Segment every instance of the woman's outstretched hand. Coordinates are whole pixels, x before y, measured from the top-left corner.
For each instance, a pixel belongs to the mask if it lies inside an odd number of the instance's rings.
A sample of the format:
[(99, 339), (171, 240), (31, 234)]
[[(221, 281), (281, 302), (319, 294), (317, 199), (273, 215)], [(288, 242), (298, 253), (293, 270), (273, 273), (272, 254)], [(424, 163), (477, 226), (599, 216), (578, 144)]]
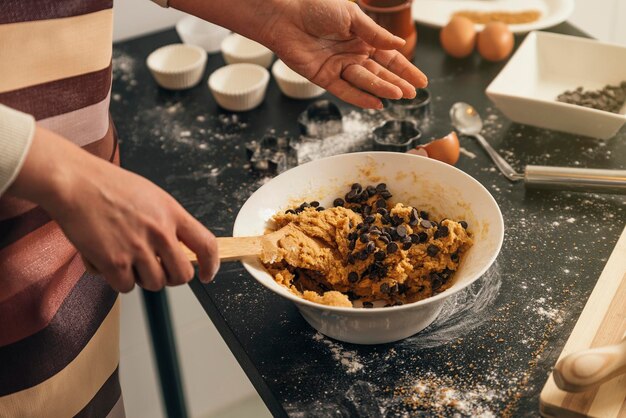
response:
[(294, 0), (284, 2), (277, 17), (269, 20), (263, 29), (262, 39), (291, 68), (346, 102), (365, 108), (382, 108), (381, 98), (396, 99), (415, 97), (415, 87), (425, 88), (428, 80), (423, 73), (395, 49), (403, 45), (404, 41), (379, 26), (354, 3), (343, 0)]

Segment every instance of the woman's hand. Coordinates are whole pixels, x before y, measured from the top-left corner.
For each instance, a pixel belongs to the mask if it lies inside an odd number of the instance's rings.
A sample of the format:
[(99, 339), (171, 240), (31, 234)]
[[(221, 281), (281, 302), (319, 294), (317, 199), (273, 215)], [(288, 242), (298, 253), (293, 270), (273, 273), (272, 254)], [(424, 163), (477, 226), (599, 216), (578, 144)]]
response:
[(179, 245), (179, 239), (198, 255), (201, 281), (211, 281), (219, 266), (215, 237), (186, 211), (168, 194), (149, 181), (86, 152), (53, 133), (38, 127), (33, 142), (20, 173), (8, 192), (39, 204), (56, 220), (68, 238), (88, 262), (94, 266), (114, 289), (123, 292), (131, 291), (135, 283), (148, 290), (156, 291), (165, 286), (185, 283), (193, 278), (194, 271)]
[(344, 0), (293, 0), (285, 2), (276, 18), (268, 21), (259, 37), (291, 68), (343, 100), (364, 108), (381, 108), (382, 104), (378, 97), (388, 99), (411, 98), (415, 97), (415, 87), (426, 87), (427, 77), (395, 49), (403, 45), (404, 41), (379, 26), (354, 3)]
[(170, 0), (171, 6), (232, 30), (265, 45), (274, 51), (289, 67), (346, 102), (365, 108), (382, 108), (381, 98), (397, 99), (415, 97), (415, 87), (427, 87), (427, 77), (395, 49), (403, 45), (404, 41), (379, 26), (354, 3), (347, 0), (213, 0), (209, 1), (187, 0)]

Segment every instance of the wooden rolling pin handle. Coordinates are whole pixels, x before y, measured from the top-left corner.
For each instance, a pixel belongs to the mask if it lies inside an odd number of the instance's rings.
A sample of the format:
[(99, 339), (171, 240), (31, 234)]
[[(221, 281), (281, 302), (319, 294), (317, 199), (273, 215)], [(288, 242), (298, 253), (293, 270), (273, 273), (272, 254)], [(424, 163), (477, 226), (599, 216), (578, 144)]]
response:
[(621, 374), (626, 373), (626, 338), (618, 344), (586, 350), (570, 354), (562, 359), (556, 364), (553, 375), (555, 382), (560, 389), (570, 392), (581, 392), (589, 389), (607, 381)]

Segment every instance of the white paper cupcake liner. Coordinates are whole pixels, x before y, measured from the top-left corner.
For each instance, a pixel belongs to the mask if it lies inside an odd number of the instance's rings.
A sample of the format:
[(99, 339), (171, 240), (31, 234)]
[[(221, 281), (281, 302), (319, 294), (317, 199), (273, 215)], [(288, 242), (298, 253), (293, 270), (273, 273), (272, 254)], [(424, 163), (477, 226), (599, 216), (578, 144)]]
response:
[(246, 111), (257, 107), (264, 99), (269, 81), (269, 72), (263, 67), (256, 64), (244, 63), (239, 63), (222, 67), (211, 74), (208, 80), (208, 85), (215, 99), (219, 106), (227, 110), (234, 111)]
[(205, 69), (207, 60), (207, 56), (205, 51), (199, 47), (193, 45), (179, 44), (172, 44), (160, 48), (151, 53), (146, 60), (147, 65), (155, 80), (161, 87), (172, 90), (178, 90), (190, 88), (198, 84), (201, 79)]

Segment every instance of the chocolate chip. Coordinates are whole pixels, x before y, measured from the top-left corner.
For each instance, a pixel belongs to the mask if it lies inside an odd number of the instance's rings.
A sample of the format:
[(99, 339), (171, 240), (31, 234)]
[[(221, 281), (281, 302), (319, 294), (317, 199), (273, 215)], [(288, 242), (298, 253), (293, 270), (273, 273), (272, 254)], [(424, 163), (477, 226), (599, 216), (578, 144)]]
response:
[(360, 251), (357, 255), (358, 259), (362, 260), (366, 260), (368, 256), (368, 253), (365, 251)]
[(367, 186), (366, 189), (367, 192), (370, 197), (377, 193), (375, 187), (370, 185), (371, 186)]
[(400, 238), (402, 238), (406, 237), (408, 232), (406, 226), (404, 225), (400, 225), (396, 228), (396, 232)]
[(308, 204), (312, 207), (317, 207), (321, 204), (317, 201), (313, 201)]
[(348, 233), (347, 238), (350, 240), (356, 240), (358, 237), (358, 233), (353, 231), (353, 232)]
[(420, 223), (421, 226), (426, 229), (430, 229), (433, 225), (430, 221), (426, 219), (422, 219)]
[(395, 283), (390, 289), (390, 294), (397, 294), (399, 291), (399, 287), (398, 283)]
[(373, 303), (371, 302), (363, 302), (363, 307), (366, 308), (373, 308)]
[(395, 228), (391, 230), (390, 235), (392, 240), (395, 241), (399, 240), (400, 238), (400, 236), (398, 234), (396, 229)]
[(308, 204), (310, 203), (304, 202), (299, 206), (301, 208), (299, 209), (304, 209), (309, 207), (312, 205)]
[(394, 253), (399, 249), (398, 244), (394, 242), (390, 242), (387, 246), (386, 249), (388, 254), (390, 254)]
[(362, 191), (362, 187), (361, 184), (357, 183), (353, 183), (351, 186), (351, 190), (358, 190), (357, 193), (360, 193)]
[(344, 199), (338, 198), (333, 201), (333, 206), (336, 207), (343, 207), (345, 203)]
[(411, 247), (413, 243), (410, 241), (406, 242), (403, 242), (402, 245), (402, 249), (405, 250), (409, 250)]
[(384, 190), (379, 193), (379, 194), (383, 199), (387, 200), (391, 198), (392, 196), (392, 195), (388, 190)]
[(376, 212), (379, 214), (383, 217), (389, 214), (386, 208), (378, 208)]
[(368, 254), (370, 254), (372, 253), (376, 250), (376, 246), (374, 242), (371, 241), (367, 243), (366, 250)]
[(441, 277), (436, 273), (431, 273), (430, 276), (431, 283), (432, 289), (436, 291), (437, 290), (443, 285), (443, 281)]
[(321, 206), (319, 206), (315, 208), (316, 210), (316, 211), (320, 212), (325, 210), (325, 208)]
[(392, 224), (395, 226), (397, 226), (403, 223), (404, 221), (404, 219), (398, 215), (393, 215), (392, 220)]
[(350, 283), (355, 283), (357, 282), (359, 278), (357, 273), (353, 271), (348, 274), (348, 279)]
[(442, 226), (438, 228), (434, 235), (434, 238), (438, 238), (447, 237), (449, 234), (449, 228), (446, 226)]
[(359, 237), (359, 241), (363, 243), (366, 243), (370, 241), (370, 237), (368, 233), (361, 233), (361, 235)]
[(408, 223), (411, 227), (414, 227), (418, 225), (419, 221), (419, 219), (410, 219)]
[(381, 221), (382, 221), (383, 224), (391, 224), (392, 222), (392, 220), (389, 214), (387, 214), (383, 216)]
[(380, 286), (380, 292), (386, 294), (388, 294), (390, 290), (389, 284), (387, 283), (382, 283)]
[(381, 240), (384, 244), (388, 244), (392, 241), (387, 237), (388, 236), (382, 235), (377, 239)]
[(402, 306), (403, 304), (403, 302), (401, 301), (396, 301), (394, 305), (392, 306)]
[(383, 261), (386, 257), (386, 255), (384, 251), (378, 251), (374, 253), (374, 259), (378, 261)]
[(378, 199), (375, 203), (376, 207), (380, 209), (385, 209), (387, 205), (386, 201), (385, 200), (381, 198), (382, 199)]
[(413, 208), (412, 207), (410, 214), (410, 220), (417, 220), (419, 219), (419, 215), (417, 209)]
[(348, 248), (350, 251), (354, 250), (355, 246), (356, 246), (356, 242), (354, 240), (350, 240), (348, 243)]
[(459, 261), (459, 257), (458, 252), (456, 252), (451, 254), (451, 259), (453, 262), (457, 262)]
[(430, 244), (427, 248), (427, 254), (432, 257), (436, 256), (439, 253), (440, 249), (436, 245)]
[(289, 209), (285, 211), (285, 214), (296, 214), (296, 213), (293, 209)]
[(420, 242), (420, 238), (418, 234), (413, 233), (409, 235), (410, 238), (412, 243), (414, 244), (418, 244)]
[(344, 196), (346, 201), (349, 202), (355, 202), (356, 200), (357, 192), (353, 189)]
[(420, 211), (419, 217), (423, 219), (429, 219), (429, 215), (428, 212), (424, 211)]
[(377, 192), (381, 192), (387, 189), (387, 185), (384, 183), (378, 183), (375, 188)]
[(372, 207), (368, 205), (367, 205), (365, 206), (364, 206), (362, 211), (363, 215), (368, 216), (370, 215), (372, 211)]
[(356, 260), (355, 261), (355, 257), (351, 252), (349, 255), (348, 253), (347, 260), (349, 264), (354, 264)]
[(459, 224), (465, 229), (469, 228), (468, 227), (468, 223), (465, 221), (459, 221)]
[(418, 236), (421, 244), (427, 241), (428, 239), (428, 234), (424, 232), (420, 232), (419, 234), (418, 232)]
[(364, 223), (369, 224), (370, 224), (374, 223), (376, 218), (374, 216), (370, 215), (364, 219)]

